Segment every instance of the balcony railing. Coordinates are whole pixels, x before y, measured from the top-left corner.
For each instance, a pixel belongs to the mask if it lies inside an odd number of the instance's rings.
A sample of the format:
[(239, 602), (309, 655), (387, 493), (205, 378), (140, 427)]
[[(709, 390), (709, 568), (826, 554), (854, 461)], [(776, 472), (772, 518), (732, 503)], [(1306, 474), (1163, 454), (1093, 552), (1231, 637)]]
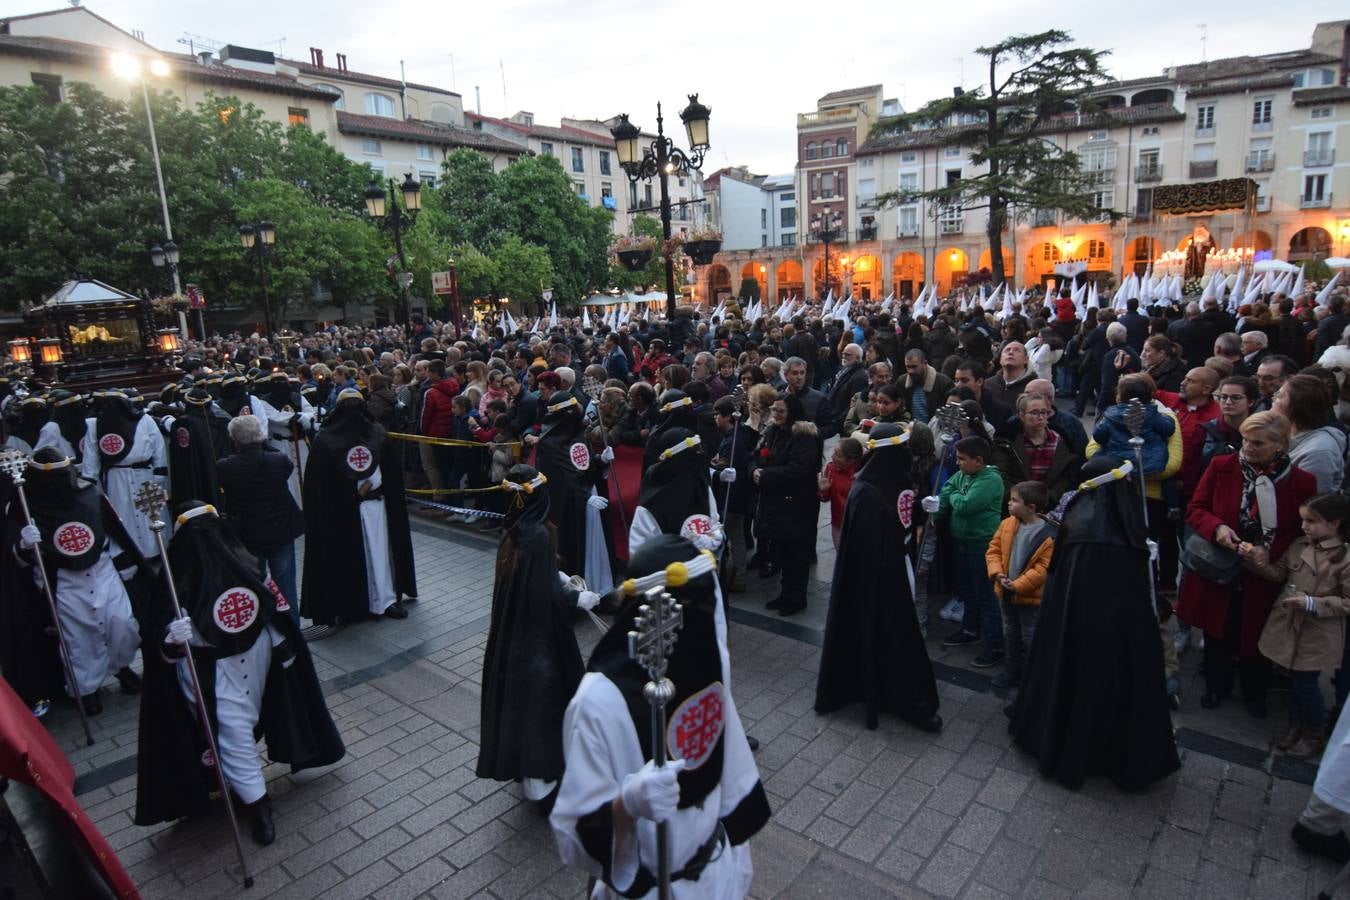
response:
[(1322, 167), (1331, 166), (1334, 161), (1334, 148), (1308, 150), (1304, 152), (1303, 163), (1304, 167)]
[(1249, 173), (1269, 172), (1274, 170), (1275, 158), (1274, 154), (1268, 153), (1263, 154), (1257, 153), (1252, 153), (1248, 155), (1245, 164), (1245, 171)]
[(1257, 122), (1253, 122), (1251, 126), (1251, 131), (1257, 133), (1273, 131), (1273, 122), (1268, 120), (1267, 121)]
[(917, 237), (920, 232), (918, 224), (903, 224), (898, 227), (897, 234), (898, 237)]
[(1208, 161), (1192, 161), (1189, 165), (1189, 178), (1208, 178), (1215, 177), (1217, 173), (1217, 160), (1210, 160)]
[(1308, 209), (1313, 208), (1330, 208), (1332, 201), (1332, 193), (1328, 193), (1318, 196), (1304, 196), (1300, 197), (1300, 208)]
[(868, 226), (861, 226), (857, 229), (856, 236), (856, 240), (861, 241), (868, 241), (875, 240), (877, 236), (877, 225), (870, 225)]
[(866, 195), (860, 194), (856, 196), (856, 204), (859, 209), (867, 209), (874, 208), (876, 204), (876, 199), (875, 194), (868, 194)]
[(1135, 177), (1137, 182), (1144, 183), (1161, 181), (1163, 176), (1163, 166), (1159, 164), (1153, 164), (1149, 165), (1140, 165), (1136, 167)]
[(939, 221), (939, 233), (942, 235), (952, 235), (964, 233), (964, 218), (960, 219), (943, 219)]
[(1056, 213), (1052, 210), (1044, 210), (1038, 209), (1033, 212), (1032, 219), (1032, 227), (1054, 227), (1057, 223), (1057, 218)]
[(841, 124), (855, 121), (859, 114), (857, 109), (851, 107), (845, 108), (797, 114), (797, 122), (799, 126), (806, 126), (824, 124)]
[(1202, 127), (1198, 126), (1195, 130), (1195, 138), (1211, 138), (1215, 136), (1215, 127), (1211, 125), (1212, 126)]

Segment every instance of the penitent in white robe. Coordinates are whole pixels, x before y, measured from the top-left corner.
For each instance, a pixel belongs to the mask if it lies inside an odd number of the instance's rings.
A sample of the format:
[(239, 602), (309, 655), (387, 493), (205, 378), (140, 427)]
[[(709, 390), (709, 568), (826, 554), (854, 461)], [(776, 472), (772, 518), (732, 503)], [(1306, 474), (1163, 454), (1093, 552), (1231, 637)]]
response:
[[(566, 766), (550, 820), (564, 862), (597, 878), (591, 897), (596, 900), (622, 897), (601, 880), (603, 868), (584, 848), (576, 830), (579, 819), (614, 801), (626, 775), (640, 770), (645, 762), (629, 709), (617, 687), (602, 673), (586, 673), (564, 715), (563, 735)], [(680, 870), (712, 835), (720, 820), (732, 813), (759, 782), (759, 775), (729, 688), (724, 693), (723, 771), (721, 783), (698, 805), (678, 810), (668, 821), (671, 870)], [(725, 840), (698, 879), (672, 882), (672, 897), (688, 900), (728, 900), (745, 897), (754, 875), (748, 840), (736, 847)], [(653, 874), (657, 873), (656, 830), (654, 822), (638, 819), (627, 840), (613, 843), (610, 867), (614, 883), (627, 890), (633, 884), (639, 862)], [(720, 646), (724, 686), (729, 684), (729, 661), (724, 643)], [(645, 896), (657, 897), (655, 888)]]
[[(167, 446), (157, 423), (150, 416), (141, 416), (137, 424), (131, 449), (118, 464), (108, 463), (97, 450), (98, 438), (96, 424), (92, 424), (85, 440), (86, 451), (80, 465), (81, 475), (102, 484), (104, 492), (142, 556), (152, 559), (159, 555), (158, 546), (148, 518), (135, 507), (135, 496), (146, 482), (156, 482), (168, 492), (169, 488)], [(148, 466), (132, 467), (147, 462)]]
[[(86, 696), (95, 692), (108, 677), (132, 662), (140, 643), (139, 631), (125, 587), (112, 561), (113, 555), (121, 552), (113, 542), (93, 566), (80, 570), (56, 568), (52, 571), (57, 613), (70, 652), (78, 696)], [(34, 580), (40, 585), (38, 570), (33, 566)]]
[[(368, 610), (372, 615), (381, 615), (398, 600), (398, 595), (394, 585), (392, 562), (388, 539), (388, 526), (385, 499), (382, 495), (379, 499), (361, 501), (358, 506), (362, 532), (362, 540), (367, 580)], [(376, 467), (370, 477), (358, 482), (358, 486), (368, 484), (373, 491), (382, 485), (381, 471)]]

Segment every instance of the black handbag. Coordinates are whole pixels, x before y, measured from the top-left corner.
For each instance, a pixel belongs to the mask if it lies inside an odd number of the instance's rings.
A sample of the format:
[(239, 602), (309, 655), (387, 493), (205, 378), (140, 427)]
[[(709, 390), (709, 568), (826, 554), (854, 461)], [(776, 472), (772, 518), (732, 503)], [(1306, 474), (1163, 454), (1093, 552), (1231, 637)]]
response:
[(1179, 561), (1183, 568), (1207, 580), (1222, 585), (1229, 585), (1238, 577), (1242, 570), (1242, 561), (1240, 555), (1205, 538), (1188, 524), (1183, 527), (1182, 542), (1179, 557)]

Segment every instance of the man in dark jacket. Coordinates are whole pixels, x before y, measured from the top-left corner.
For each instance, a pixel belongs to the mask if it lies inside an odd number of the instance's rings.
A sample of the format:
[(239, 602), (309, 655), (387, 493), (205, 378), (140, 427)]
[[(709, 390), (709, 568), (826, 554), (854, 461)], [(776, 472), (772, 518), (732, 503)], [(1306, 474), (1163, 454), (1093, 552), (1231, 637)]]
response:
[(822, 443), (837, 432), (830, 405), (825, 394), (808, 386), (808, 371), (805, 361), (798, 357), (788, 357), (784, 367), (784, 375), (787, 385), (786, 390), (801, 401), (806, 420), (815, 423), (819, 439)]
[(834, 425), (835, 433), (839, 431), (854, 396), (866, 387), (868, 380), (867, 370), (862, 364), (863, 350), (857, 344), (851, 343), (844, 348), (842, 355), (842, 366), (836, 374), (828, 394), (828, 401)]
[(1315, 357), (1318, 358), (1330, 347), (1339, 343), (1346, 326), (1350, 324), (1350, 318), (1344, 312), (1345, 301), (1343, 297), (1333, 296), (1329, 303), (1330, 314), (1317, 324), (1315, 344)]
[(923, 351), (915, 348), (904, 353), (905, 376), (900, 386), (904, 397), (905, 407), (909, 410), (915, 421), (926, 423), (945, 403), (954, 383), (928, 363)]
[(269, 573), (288, 603), (291, 616), (299, 626), (299, 602), (294, 541), (305, 533), (305, 520), (288, 487), (293, 464), (287, 456), (270, 448), (262, 421), (255, 416), (247, 415), (233, 418), (228, 425), (229, 436), (238, 451), (218, 462), (217, 471), (226, 521), (235, 535), (257, 561), (259, 580), (265, 579)]
[(806, 329), (804, 321), (801, 317), (794, 317), (792, 322), (784, 326), (782, 351), (785, 357), (798, 357), (804, 361), (807, 371), (807, 384), (814, 384), (815, 370), (817, 363), (819, 344), (815, 337)]
[(1138, 312), (1138, 299), (1132, 297), (1126, 301), (1127, 311), (1121, 315), (1118, 321), (1125, 326), (1127, 334), (1126, 344), (1137, 353), (1141, 352), (1149, 333), (1149, 321), (1148, 317)]
[(1202, 365), (1211, 353), (1215, 337), (1220, 333), (1214, 330), (1214, 325), (1201, 317), (1199, 305), (1193, 301), (1187, 304), (1183, 318), (1177, 320), (1169, 326), (1167, 336), (1181, 347), (1181, 358), (1191, 367)]
[(1082, 377), (1074, 407), (1074, 414), (1080, 417), (1084, 415), (1090, 402), (1095, 403), (1100, 385), (1100, 376), (1102, 361), (1107, 349), (1106, 328), (1115, 321), (1109, 310), (1104, 310), (1099, 317), (1097, 326), (1083, 337), (1080, 349), (1080, 369)]
[(954, 379), (955, 385), (969, 388), (980, 405), (986, 420), (999, 436), (1008, 436), (1007, 428), (1021, 424), (1015, 421), (1013, 408), (997, 398), (989, 391), (985, 389), (985, 383), (983, 363), (978, 360), (966, 360), (957, 365)]

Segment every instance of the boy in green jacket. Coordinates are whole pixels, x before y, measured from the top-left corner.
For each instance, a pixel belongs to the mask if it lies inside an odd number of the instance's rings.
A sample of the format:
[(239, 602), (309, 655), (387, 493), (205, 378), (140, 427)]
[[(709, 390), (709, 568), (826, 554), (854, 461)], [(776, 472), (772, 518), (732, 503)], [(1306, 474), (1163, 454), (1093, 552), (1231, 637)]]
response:
[(922, 503), (940, 519), (947, 519), (955, 547), (957, 563), (957, 592), (966, 601), (962, 627), (944, 639), (944, 646), (963, 646), (983, 642), (983, 650), (971, 663), (983, 669), (997, 666), (1004, 658), (1002, 621), (997, 598), (985, 570), (985, 553), (1001, 519), (1004, 486), (1001, 474), (987, 463), (992, 449), (984, 437), (970, 436), (957, 441), (955, 448), (959, 472), (947, 481), (938, 498), (926, 498)]

